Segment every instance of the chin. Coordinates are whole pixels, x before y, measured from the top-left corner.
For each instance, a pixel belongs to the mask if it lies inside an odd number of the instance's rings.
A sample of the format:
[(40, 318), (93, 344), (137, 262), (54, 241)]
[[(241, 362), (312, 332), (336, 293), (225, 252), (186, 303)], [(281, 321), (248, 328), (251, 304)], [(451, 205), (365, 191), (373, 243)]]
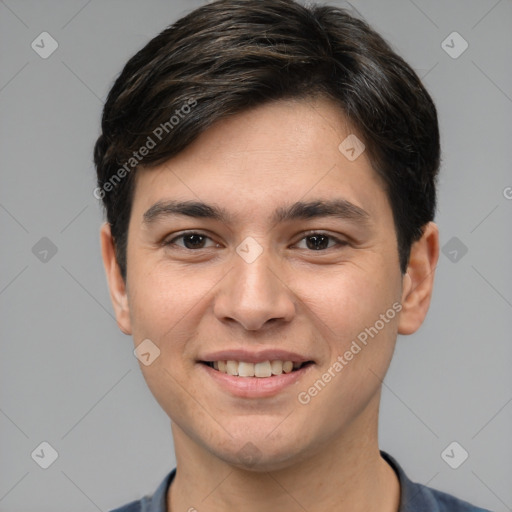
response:
[(292, 437), (268, 438), (267, 434), (263, 434), (259, 437), (251, 435), (243, 439), (231, 440), (229, 443), (229, 451), (221, 451), (217, 448), (212, 451), (214, 455), (228, 464), (235, 467), (246, 471), (255, 472), (265, 472), (281, 470), (292, 466), (302, 459), (306, 458), (298, 444), (298, 440), (294, 441)]

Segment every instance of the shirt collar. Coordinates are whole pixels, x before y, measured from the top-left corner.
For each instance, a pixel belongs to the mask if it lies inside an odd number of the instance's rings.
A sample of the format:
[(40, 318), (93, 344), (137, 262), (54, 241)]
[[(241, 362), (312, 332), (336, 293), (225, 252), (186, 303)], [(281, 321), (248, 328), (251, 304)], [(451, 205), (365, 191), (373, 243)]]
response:
[(394, 458), (387, 453), (381, 450), (380, 453), (382, 457), (393, 469), (397, 475), (400, 485), (400, 497), (399, 512), (439, 512), (439, 506), (438, 502), (429, 490), (423, 485), (412, 482), (407, 476), (402, 468)]
[[(400, 501), (399, 512), (417, 512), (423, 510), (431, 512), (439, 512), (438, 505), (431, 495), (424, 492), (424, 487), (414, 483), (409, 479), (399, 464), (392, 456), (381, 450), (380, 453), (383, 459), (390, 465), (397, 475), (400, 485)], [(176, 474), (176, 467), (163, 480), (155, 492), (152, 497), (143, 499), (141, 505), (141, 512), (167, 512), (167, 492)]]
[(168, 489), (172, 482), (175, 476), (176, 472), (176, 467), (167, 475), (158, 487), (153, 496), (146, 499), (142, 501), (141, 506), (141, 512), (167, 512), (167, 493)]

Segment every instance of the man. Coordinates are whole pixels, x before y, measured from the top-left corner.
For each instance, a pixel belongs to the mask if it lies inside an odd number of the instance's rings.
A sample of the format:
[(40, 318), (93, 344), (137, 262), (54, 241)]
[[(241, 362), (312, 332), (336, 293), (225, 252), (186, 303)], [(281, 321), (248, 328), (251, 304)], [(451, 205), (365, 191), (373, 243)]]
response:
[(118, 325), (124, 333), (132, 335), (147, 385), (171, 420), (177, 464), (154, 493), (117, 511), (324, 511), (482, 511), (452, 496), (412, 483), (392, 457), (378, 449), (378, 416), (381, 387), (399, 334), (411, 334), (421, 326), (429, 308), (440, 242), (434, 220), (440, 151), (436, 107), (414, 72), (366, 23), (337, 8), (321, 6), (307, 8), (291, 0), (221, 0), (199, 8), (158, 35), (129, 61), (109, 93), (95, 150), (98, 184), (95, 195), (103, 200), (108, 220), (101, 228), (102, 253)]

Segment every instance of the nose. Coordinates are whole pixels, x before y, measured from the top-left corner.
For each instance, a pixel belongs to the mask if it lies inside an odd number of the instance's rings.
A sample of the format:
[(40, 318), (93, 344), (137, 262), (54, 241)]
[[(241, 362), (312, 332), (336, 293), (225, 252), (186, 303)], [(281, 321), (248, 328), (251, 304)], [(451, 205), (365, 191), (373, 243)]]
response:
[(272, 262), (266, 249), (255, 261), (248, 263), (236, 254), (234, 258), (234, 267), (219, 284), (219, 291), (215, 298), (214, 313), (219, 320), (225, 322), (236, 322), (248, 330), (259, 330), (265, 328), (266, 324), (276, 324), (278, 320), (286, 323), (291, 321), (295, 314), (295, 304), (292, 291), (285, 283), (278, 270), (279, 266)]

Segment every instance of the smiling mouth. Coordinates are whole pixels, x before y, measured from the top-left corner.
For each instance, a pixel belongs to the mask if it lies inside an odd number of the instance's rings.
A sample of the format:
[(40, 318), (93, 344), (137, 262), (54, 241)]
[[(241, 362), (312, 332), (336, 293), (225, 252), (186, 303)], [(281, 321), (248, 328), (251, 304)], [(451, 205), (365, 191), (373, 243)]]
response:
[(315, 363), (312, 361), (300, 362), (284, 361), (280, 360), (266, 361), (255, 363), (241, 361), (227, 360), (222, 360), (218, 361), (199, 361), (203, 364), (222, 373), (232, 376), (262, 378), (272, 377), (295, 372)]

